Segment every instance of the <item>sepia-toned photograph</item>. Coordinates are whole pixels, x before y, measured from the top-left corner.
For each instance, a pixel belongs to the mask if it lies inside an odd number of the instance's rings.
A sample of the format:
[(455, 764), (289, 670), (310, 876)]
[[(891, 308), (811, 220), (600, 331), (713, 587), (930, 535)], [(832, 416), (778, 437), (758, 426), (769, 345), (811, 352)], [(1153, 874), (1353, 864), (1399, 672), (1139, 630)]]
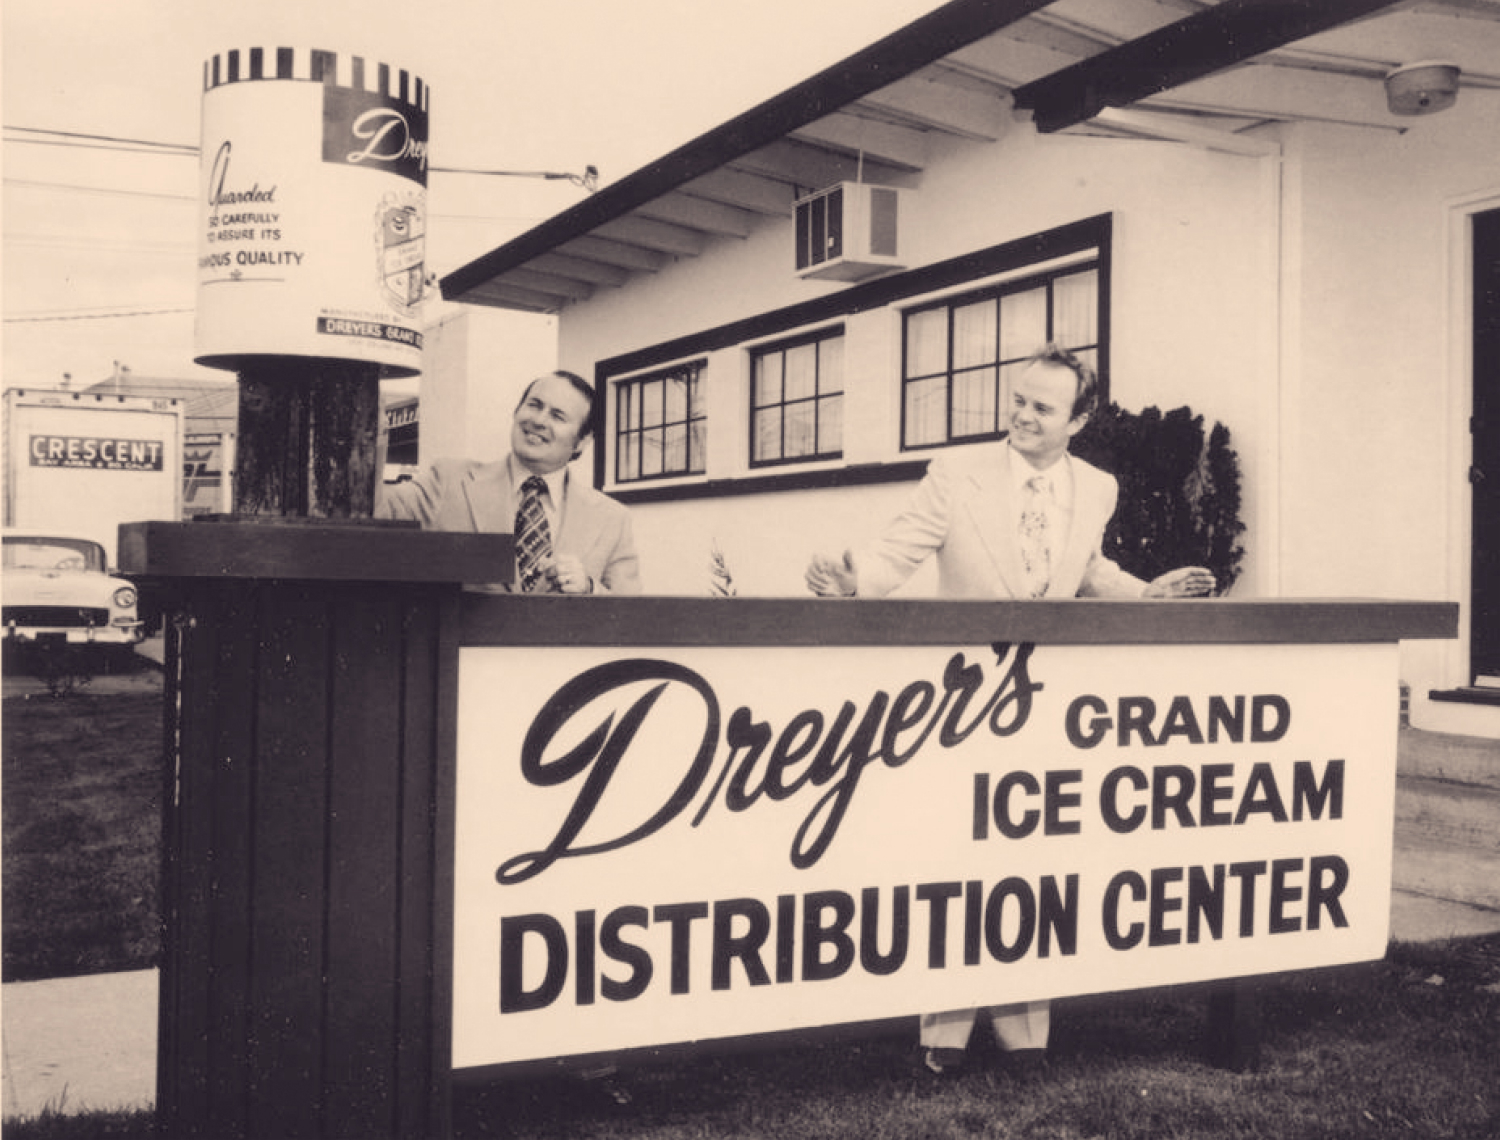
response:
[(5, 0), (1, 21), (3, 312), (0, 1131), (8, 1140), (753, 1140), (1493, 1140), (1500, 1135), (1500, 0), (433, 0), (205, 5), (184, 0)]

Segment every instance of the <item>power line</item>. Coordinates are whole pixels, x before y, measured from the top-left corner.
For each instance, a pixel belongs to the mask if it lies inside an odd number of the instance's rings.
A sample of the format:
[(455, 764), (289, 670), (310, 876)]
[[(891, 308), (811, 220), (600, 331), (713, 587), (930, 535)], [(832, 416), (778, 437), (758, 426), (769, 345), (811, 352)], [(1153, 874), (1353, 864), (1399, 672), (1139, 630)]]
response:
[(4, 323), (41, 323), (67, 321), (114, 319), (118, 318), (186, 314), (196, 312), (193, 308), (140, 310), (102, 313), (43, 314), (8, 316), (3, 317)]
[[(130, 153), (168, 157), (197, 157), (201, 149), (196, 146), (114, 136), (11, 125), (4, 125), (4, 131), (24, 134), (49, 136), (45, 138), (9, 138), (4, 141), (30, 145), (41, 145), (72, 148), (118, 150)], [(551, 171), (526, 171), (438, 166), (428, 167), (430, 173), (493, 177), (532, 178), (546, 180), (567, 181), (591, 193), (597, 190), (599, 173), (596, 166), (588, 164), (582, 174)]]
[(42, 189), (58, 189), (99, 195), (140, 197), (165, 200), (198, 203), (199, 197), (189, 194), (173, 194), (161, 192), (134, 190), (116, 187), (94, 187), (78, 184), (51, 181), (22, 179), (6, 177), (3, 181), (6, 185)]
[(433, 166), (428, 169), (433, 173), (458, 174), (480, 176), (532, 178), (546, 180), (558, 180), (567, 181), (592, 193), (597, 190), (598, 176), (597, 166), (589, 164), (582, 175), (564, 172), (492, 170)]
[(196, 158), (199, 153), (195, 150), (189, 153), (155, 149), (143, 149), (137, 146), (64, 140), (38, 139), (22, 139), (6, 138), (6, 142), (27, 145), (59, 147), (71, 149), (101, 150), (157, 157)]
[[(5, 125), (4, 130), (22, 133), (54, 136), (61, 139), (83, 140), (155, 148), (196, 156), (199, 152), (199, 148), (188, 144), (168, 143), (103, 135), (10, 125)], [(22, 142), (31, 140), (12, 140)]]

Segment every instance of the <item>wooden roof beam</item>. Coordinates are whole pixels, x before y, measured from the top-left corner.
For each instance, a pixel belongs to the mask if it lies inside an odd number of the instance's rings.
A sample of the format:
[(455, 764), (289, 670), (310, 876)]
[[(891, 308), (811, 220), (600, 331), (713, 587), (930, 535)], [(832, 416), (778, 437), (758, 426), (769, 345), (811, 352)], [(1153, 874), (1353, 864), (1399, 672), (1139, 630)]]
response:
[(682, 187), (679, 192), (736, 207), (766, 216), (788, 217), (793, 213), (794, 193), (785, 182), (749, 172), (725, 167), (700, 176)]
[(700, 256), (707, 241), (701, 232), (642, 217), (633, 214), (612, 220), (594, 228), (592, 233), (617, 242), (675, 256)]
[(542, 254), (527, 265), (540, 271), (606, 286), (617, 287), (625, 283), (631, 275), (630, 271), (622, 267), (596, 260), (558, 253)]
[(557, 248), (556, 252), (589, 260), (635, 272), (657, 272), (671, 260), (666, 254), (634, 245), (585, 234), (568, 241)]
[(1009, 121), (1010, 101), (996, 96), (989, 96), (932, 80), (915, 77), (875, 92), (861, 100), (862, 105), (873, 107), (919, 129), (937, 130), (977, 141), (993, 141), (1002, 136)]
[(866, 159), (904, 170), (915, 172), (923, 169), (927, 160), (927, 138), (922, 132), (911, 127), (878, 121), (855, 114), (835, 113), (792, 133), (789, 137), (795, 140), (855, 155), (863, 154)]
[(1033, 112), (1035, 126), (1042, 134), (1055, 132), (1085, 121), (1107, 107), (1121, 107), (1232, 66), (1295, 41), (1341, 25), (1392, 5), (1393, 0), (1225, 0), (1221, 3), (1016, 89), (1015, 106)]
[(745, 210), (677, 192), (672, 192), (637, 208), (633, 216), (648, 218), (720, 236), (747, 238), (755, 225), (755, 216)]
[(878, 184), (903, 186), (911, 184), (911, 174), (880, 163), (866, 161), (862, 164), (856, 155), (848, 155), (797, 142), (776, 142), (734, 161), (734, 168), (776, 179), (806, 191), (817, 190), (837, 182), (861, 180)]

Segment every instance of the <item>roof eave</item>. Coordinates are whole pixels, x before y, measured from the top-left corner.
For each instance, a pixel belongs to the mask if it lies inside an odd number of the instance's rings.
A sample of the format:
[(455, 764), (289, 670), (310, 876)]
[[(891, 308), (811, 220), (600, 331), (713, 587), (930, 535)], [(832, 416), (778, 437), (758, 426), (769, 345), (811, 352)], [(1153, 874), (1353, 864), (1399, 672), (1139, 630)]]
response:
[(727, 163), (777, 141), (787, 135), (1047, 5), (1052, 0), (954, 0), (831, 67), (713, 129), (441, 279), (442, 296), (447, 300), (492, 303), (471, 294), (498, 276), (621, 217)]

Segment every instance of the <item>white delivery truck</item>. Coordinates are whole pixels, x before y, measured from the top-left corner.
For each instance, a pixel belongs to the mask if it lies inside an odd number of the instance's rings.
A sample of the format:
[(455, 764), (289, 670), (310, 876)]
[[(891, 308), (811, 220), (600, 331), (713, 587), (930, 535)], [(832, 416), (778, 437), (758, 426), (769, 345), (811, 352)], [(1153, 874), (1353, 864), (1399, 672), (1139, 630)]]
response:
[(156, 629), (160, 600), (139, 595), (137, 585), (112, 576), (118, 561), (118, 528), (123, 522), (182, 520), (184, 476), (184, 402), (173, 398), (13, 388), (3, 392), (3, 445), (4, 603), (3, 632), (5, 643), (132, 645)]
[(4, 525), (10, 528), (52, 532), (89, 539), (103, 545), (109, 567), (117, 566), (117, 529), (124, 522), (183, 519), (184, 403), (179, 399), (56, 390), (11, 388), (4, 391)]

